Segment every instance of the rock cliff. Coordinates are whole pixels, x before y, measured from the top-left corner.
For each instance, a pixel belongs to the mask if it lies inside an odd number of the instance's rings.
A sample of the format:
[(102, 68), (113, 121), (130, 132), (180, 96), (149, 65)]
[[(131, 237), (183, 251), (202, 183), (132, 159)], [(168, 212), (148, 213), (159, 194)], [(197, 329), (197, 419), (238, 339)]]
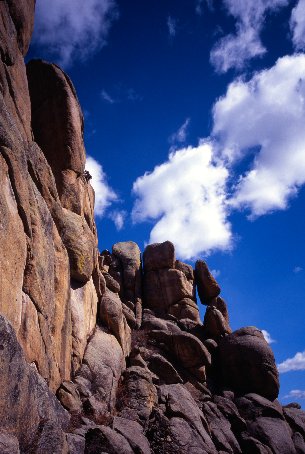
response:
[[(85, 150), (83, 140), (83, 116), (72, 82), (58, 66), (39, 60), (23, 64), (32, 34), (35, 0), (5, 0), (0, 2), (0, 58), (0, 242), (0, 390), (0, 450), (1, 454), (34, 453), (185, 454), (214, 453), (305, 454), (305, 414), (296, 403), (283, 407), (278, 403), (279, 381), (273, 354), (259, 329), (250, 326), (231, 332), (226, 302), (220, 296), (221, 290), (204, 261), (198, 261), (195, 268), (176, 259), (173, 243), (148, 245), (142, 256), (138, 246), (131, 241), (114, 244), (112, 251), (98, 252), (94, 214), (94, 193), (85, 169)], [(200, 319), (195, 289), (206, 308), (203, 323)]]

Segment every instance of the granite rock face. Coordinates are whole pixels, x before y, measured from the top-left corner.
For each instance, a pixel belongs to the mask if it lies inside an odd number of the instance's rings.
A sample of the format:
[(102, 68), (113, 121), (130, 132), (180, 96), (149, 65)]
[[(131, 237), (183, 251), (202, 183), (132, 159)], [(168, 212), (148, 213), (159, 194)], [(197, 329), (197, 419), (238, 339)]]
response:
[[(132, 241), (115, 243), (111, 251), (98, 251), (94, 213), (94, 194), (85, 166), (86, 155), (83, 140), (83, 116), (72, 81), (58, 66), (39, 60), (29, 62), (26, 69), (23, 59), (29, 46), (34, 20), (34, 0), (5, 0), (0, 2), (0, 240), (1, 244), (0, 265), (0, 452), (12, 454), (86, 454), (90, 453), (129, 454), (172, 454), (224, 453), (305, 454), (305, 413), (296, 405), (282, 407), (278, 400), (279, 382), (273, 354), (260, 331), (253, 326), (231, 331), (227, 305), (220, 295), (220, 287), (203, 260), (197, 261), (195, 268), (176, 259), (174, 246), (170, 241), (147, 246), (142, 257), (139, 247)], [(196, 299), (196, 290), (206, 309), (202, 321)]]
[[(1, 249), (0, 262), (0, 312), (12, 325), (23, 348), (28, 361), (35, 363), (39, 372), (54, 392), (63, 380), (71, 380), (71, 357), (83, 355), (85, 345), (74, 353), (73, 333), (80, 329), (72, 325), (75, 320), (71, 308), (71, 276), (81, 287), (89, 282), (97, 266), (97, 239), (93, 214), (94, 196), (91, 186), (82, 176), (85, 163), (85, 154), (82, 136), (82, 116), (73, 85), (59, 68), (41, 61), (29, 63), (27, 71), (23, 59), (29, 45), (33, 25), (35, 1), (30, 0), (0, 2), (1, 25), (0, 98), (0, 177), (1, 181), (0, 202), (1, 227), (0, 232)], [(96, 308), (83, 315), (91, 320), (85, 320), (86, 328), (80, 327), (85, 344), (92, 331), (96, 320)], [(72, 183), (65, 186), (65, 175), (76, 171), (80, 173), (77, 183), (77, 189), (73, 192)], [(85, 292), (88, 299), (94, 299), (95, 308), (98, 302), (93, 286)], [(53, 109), (48, 104), (38, 105), (47, 93)], [(50, 156), (50, 147), (59, 154), (52, 160)], [(53, 142), (49, 143), (45, 135), (47, 131), (51, 132)], [(51, 77), (39, 77), (42, 71), (51, 72)], [(63, 157), (64, 163), (58, 162), (58, 155)], [(66, 186), (71, 191), (68, 195), (64, 190)], [(73, 204), (77, 199), (77, 209)]]
[(278, 372), (275, 363), (274, 356), (261, 331), (254, 327), (242, 328), (227, 336), (222, 339), (219, 345), (219, 352), (223, 378), (225, 385), (234, 390), (243, 393), (254, 392), (272, 400), (278, 397), (279, 383)]

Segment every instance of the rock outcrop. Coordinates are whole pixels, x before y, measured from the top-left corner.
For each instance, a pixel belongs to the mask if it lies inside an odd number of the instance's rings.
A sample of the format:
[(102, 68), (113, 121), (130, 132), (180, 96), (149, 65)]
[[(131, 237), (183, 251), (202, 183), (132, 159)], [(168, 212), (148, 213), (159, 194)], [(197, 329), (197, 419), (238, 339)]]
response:
[[(174, 244), (168, 242), (146, 246), (142, 259), (139, 247), (132, 241), (116, 243), (112, 250), (99, 253), (94, 218), (94, 192), (85, 169), (85, 150), (83, 140), (83, 115), (71, 80), (58, 66), (39, 60), (23, 64), (32, 34), (35, 0), (5, 0), (0, 2), (1, 21), (0, 28), (0, 240), (1, 244), (0, 265), (0, 453), (73, 454), (103, 453), (116, 454), (173, 454), (224, 453), (296, 454), (305, 453), (305, 414), (296, 403), (282, 408), (278, 400), (279, 382), (273, 353), (258, 328), (248, 327), (231, 332), (227, 304), (220, 295), (221, 289), (204, 261), (197, 261), (195, 268), (176, 259)], [(202, 304), (206, 306), (203, 322), (200, 317), (196, 291)]]
[[(54, 65), (39, 61), (31, 62), (26, 69), (23, 59), (29, 45), (34, 15), (34, 0), (0, 2), (1, 22), (0, 101), (1, 105), (0, 120), (1, 225), (0, 234), (2, 249), (0, 261), (1, 290), (0, 295), (0, 311), (12, 325), (23, 348), (28, 361), (35, 363), (39, 372), (54, 392), (62, 381), (71, 379), (71, 356), (77, 357), (76, 364), (80, 365), (88, 337), (92, 334), (96, 321), (97, 293), (93, 285), (87, 285), (97, 268), (97, 238), (93, 214), (94, 196), (91, 186), (83, 176), (85, 168), (85, 154), (82, 132), (82, 115), (73, 85), (64, 73)], [(84, 288), (85, 300), (90, 301), (91, 309), (82, 311), (83, 325), (79, 328), (79, 317), (76, 299), (73, 294), (76, 286)], [(78, 331), (82, 331), (80, 340)]]

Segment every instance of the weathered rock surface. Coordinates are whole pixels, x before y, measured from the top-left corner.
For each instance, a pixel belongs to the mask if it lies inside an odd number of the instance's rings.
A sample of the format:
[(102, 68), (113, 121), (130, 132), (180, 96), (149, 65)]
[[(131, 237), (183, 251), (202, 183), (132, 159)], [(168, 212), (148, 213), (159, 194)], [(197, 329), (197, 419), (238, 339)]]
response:
[[(0, 8), (1, 19), (0, 104), (0, 179), (1, 183), (0, 206), (1, 227), (0, 232), (1, 249), (0, 264), (1, 287), (0, 298), (0, 311), (12, 324), (29, 362), (35, 362), (39, 372), (48, 382), (54, 392), (62, 381), (71, 379), (72, 336), (73, 324), (71, 311), (70, 282), (71, 275), (82, 284), (90, 280), (96, 266), (96, 249), (97, 241), (93, 214), (94, 200), (93, 191), (89, 183), (81, 177), (76, 191), (72, 192), (72, 181), (68, 182), (69, 191), (64, 194), (58, 178), (59, 159), (64, 159), (67, 165), (59, 170), (66, 174), (74, 170), (76, 160), (84, 171), (85, 156), (81, 127), (82, 117), (73, 86), (60, 69), (42, 62), (29, 64), (27, 73), (23, 58), (29, 45), (33, 24), (35, 2), (30, 0), (14, 1), (1, 1)], [(56, 148), (57, 157), (50, 159), (48, 141), (43, 139), (49, 133)], [(51, 71), (52, 77), (35, 78), (40, 71)], [(39, 110), (38, 102), (46, 98), (46, 94), (49, 101)], [(35, 139), (40, 138), (43, 151), (33, 140), (32, 128)], [(78, 201), (78, 211), (70, 204), (74, 199)], [(62, 117), (69, 117), (71, 121), (64, 122)], [(59, 103), (62, 110), (56, 110)], [(61, 89), (67, 94), (64, 98)], [(46, 124), (42, 122), (48, 116)], [(70, 161), (66, 156), (73, 156)]]
[[(76, 375), (75, 381), (84, 405), (88, 409), (87, 413), (93, 412), (93, 417), (102, 416), (113, 409), (115, 404), (118, 385), (121, 374), (125, 367), (124, 355), (118, 342), (114, 336), (105, 332), (98, 327), (88, 344), (84, 357), (82, 365)], [(100, 412), (100, 415), (95, 414)]]
[[(20, 452), (46, 452), (44, 453), (65, 452), (66, 443), (64, 432), (69, 423), (69, 414), (63, 408), (52, 393), (50, 392), (46, 383), (37, 371), (36, 367), (29, 365), (26, 361), (22, 349), (18, 343), (15, 333), (12, 327), (4, 317), (0, 315), (0, 360), (1, 364), (0, 373), (1, 403), (0, 408), (1, 432), (7, 433), (7, 436), (2, 435), (3, 452), (11, 447), (12, 452), (17, 451), (19, 440)], [(51, 444), (46, 444), (46, 440), (52, 440)], [(41, 446), (45, 446), (43, 451), (41, 451)]]
[(123, 308), (122, 303), (118, 295), (107, 289), (101, 300), (100, 305), (100, 318), (104, 325), (108, 327), (111, 333), (116, 337), (122, 348), (125, 356), (129, 355), (131, 346), (131, 332), (123, 312)]
[(169, 241), (165, 241), (167, 242), (152, 244), (147, 246), (144, 252), (143, 257), (144, 266), (145, 272), (158, 270), (163, 269), (171, 269), (175, 268), (175, 252), (174, 245)]
[(73, 373), (75, 373), (80, 366), (87, 344), (88, 339), (92, 334), (96, 326), (97, 310), (98, 297), (92, 279), (84, 285), (79, 285), (77, 281), (71, 282), (71, 298), (70, 302), (71, 306), (72, 324), (72, 342), (73, 352), (72, 361)]
[[(111, 251), (98, 252), (94, 214), (94, 194), (85, 165), (85, 152), (83, 140), (83, 115), (71, 80), (58, 66), (37, 59), (25, 67), (23, 58), (28, 48), (33, 25), (35, 0), (5, 0), (0, 2), (0, 279), (0, 453), (85, 454), (91, 453), (130, 454), (184, 454), (215, 453), (305, 454), (305, 413), (296, 405), (282, 407), (277, 399), (279, 387), (278, 376), (272, 351), (257, 328), (250, 327), (231, 332), (227, 305), (220, 296), (220, 288), (203, 260), (197, 261), (195, 268), (176, 259), (174, 244), (167, 242), (146, 246), (142, 265), (140, 248), (132, 241), (116, 243)], [(208, 307), (202, 323), (196, 300), (196, 288), (202, 303)]]
[(117, 258), (120, 262), (122, 270), (122, 287), (120, 295), (123, 301), (129, 301), (135, 304), (137, 300), (142, 298), (141, 285), (141, 255), (140, 250), (137, 244), (131, 241), (126, 242), (116, 243), (113, 247), (113, 253)]
[(274, 356), (261, 331), (254, 327), (242, 328), (223, 338), (219, 346), (219, 350), (222, 375), (225, 385), (242, 394), (253, 392), (261, 395), (272, 400), (277, 398), (279, 390), (278, 372), (275, 363)]
[(198, 291), (199, 296), (202, 304), (208, 305), (210, 302), (220, 294), (220, 288), (212, 274), (210, 272), (206, 263), (202, 260), (197, 260), (195, 268), (195, 274)]

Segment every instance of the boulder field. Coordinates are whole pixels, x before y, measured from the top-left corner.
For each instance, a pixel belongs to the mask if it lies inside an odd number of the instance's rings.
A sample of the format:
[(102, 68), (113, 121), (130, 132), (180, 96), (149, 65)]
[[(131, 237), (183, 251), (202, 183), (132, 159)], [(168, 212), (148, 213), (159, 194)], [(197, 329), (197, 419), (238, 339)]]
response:
[[(284, 407), (278, 402), (279, 378), (272, 351), (257, 327), (244, 327), (232, 333), (226, 301), (222, 297), (220, 288), (204, 260), (198, 260), (194, 268), (176, 259), (174, 245), (168, 241), (147, 246), (144, 252), (132, 241), (116, 243), (110, 251), (99, 251), (94, 215), (94, 192), (85, 168), (86, 155), (83, 139), (83, 116), (72, 81), (58, 66), (41, 60), (24, 63), (33, 28), (35, 0), (2, 0), (0, 4), (0, 242), (0, 454), (150, 454), (300, 454), (305, 453), (305, 413), (295, 402)], [(206, 307), (203, 322), (200, 317), (198, 303)]]

